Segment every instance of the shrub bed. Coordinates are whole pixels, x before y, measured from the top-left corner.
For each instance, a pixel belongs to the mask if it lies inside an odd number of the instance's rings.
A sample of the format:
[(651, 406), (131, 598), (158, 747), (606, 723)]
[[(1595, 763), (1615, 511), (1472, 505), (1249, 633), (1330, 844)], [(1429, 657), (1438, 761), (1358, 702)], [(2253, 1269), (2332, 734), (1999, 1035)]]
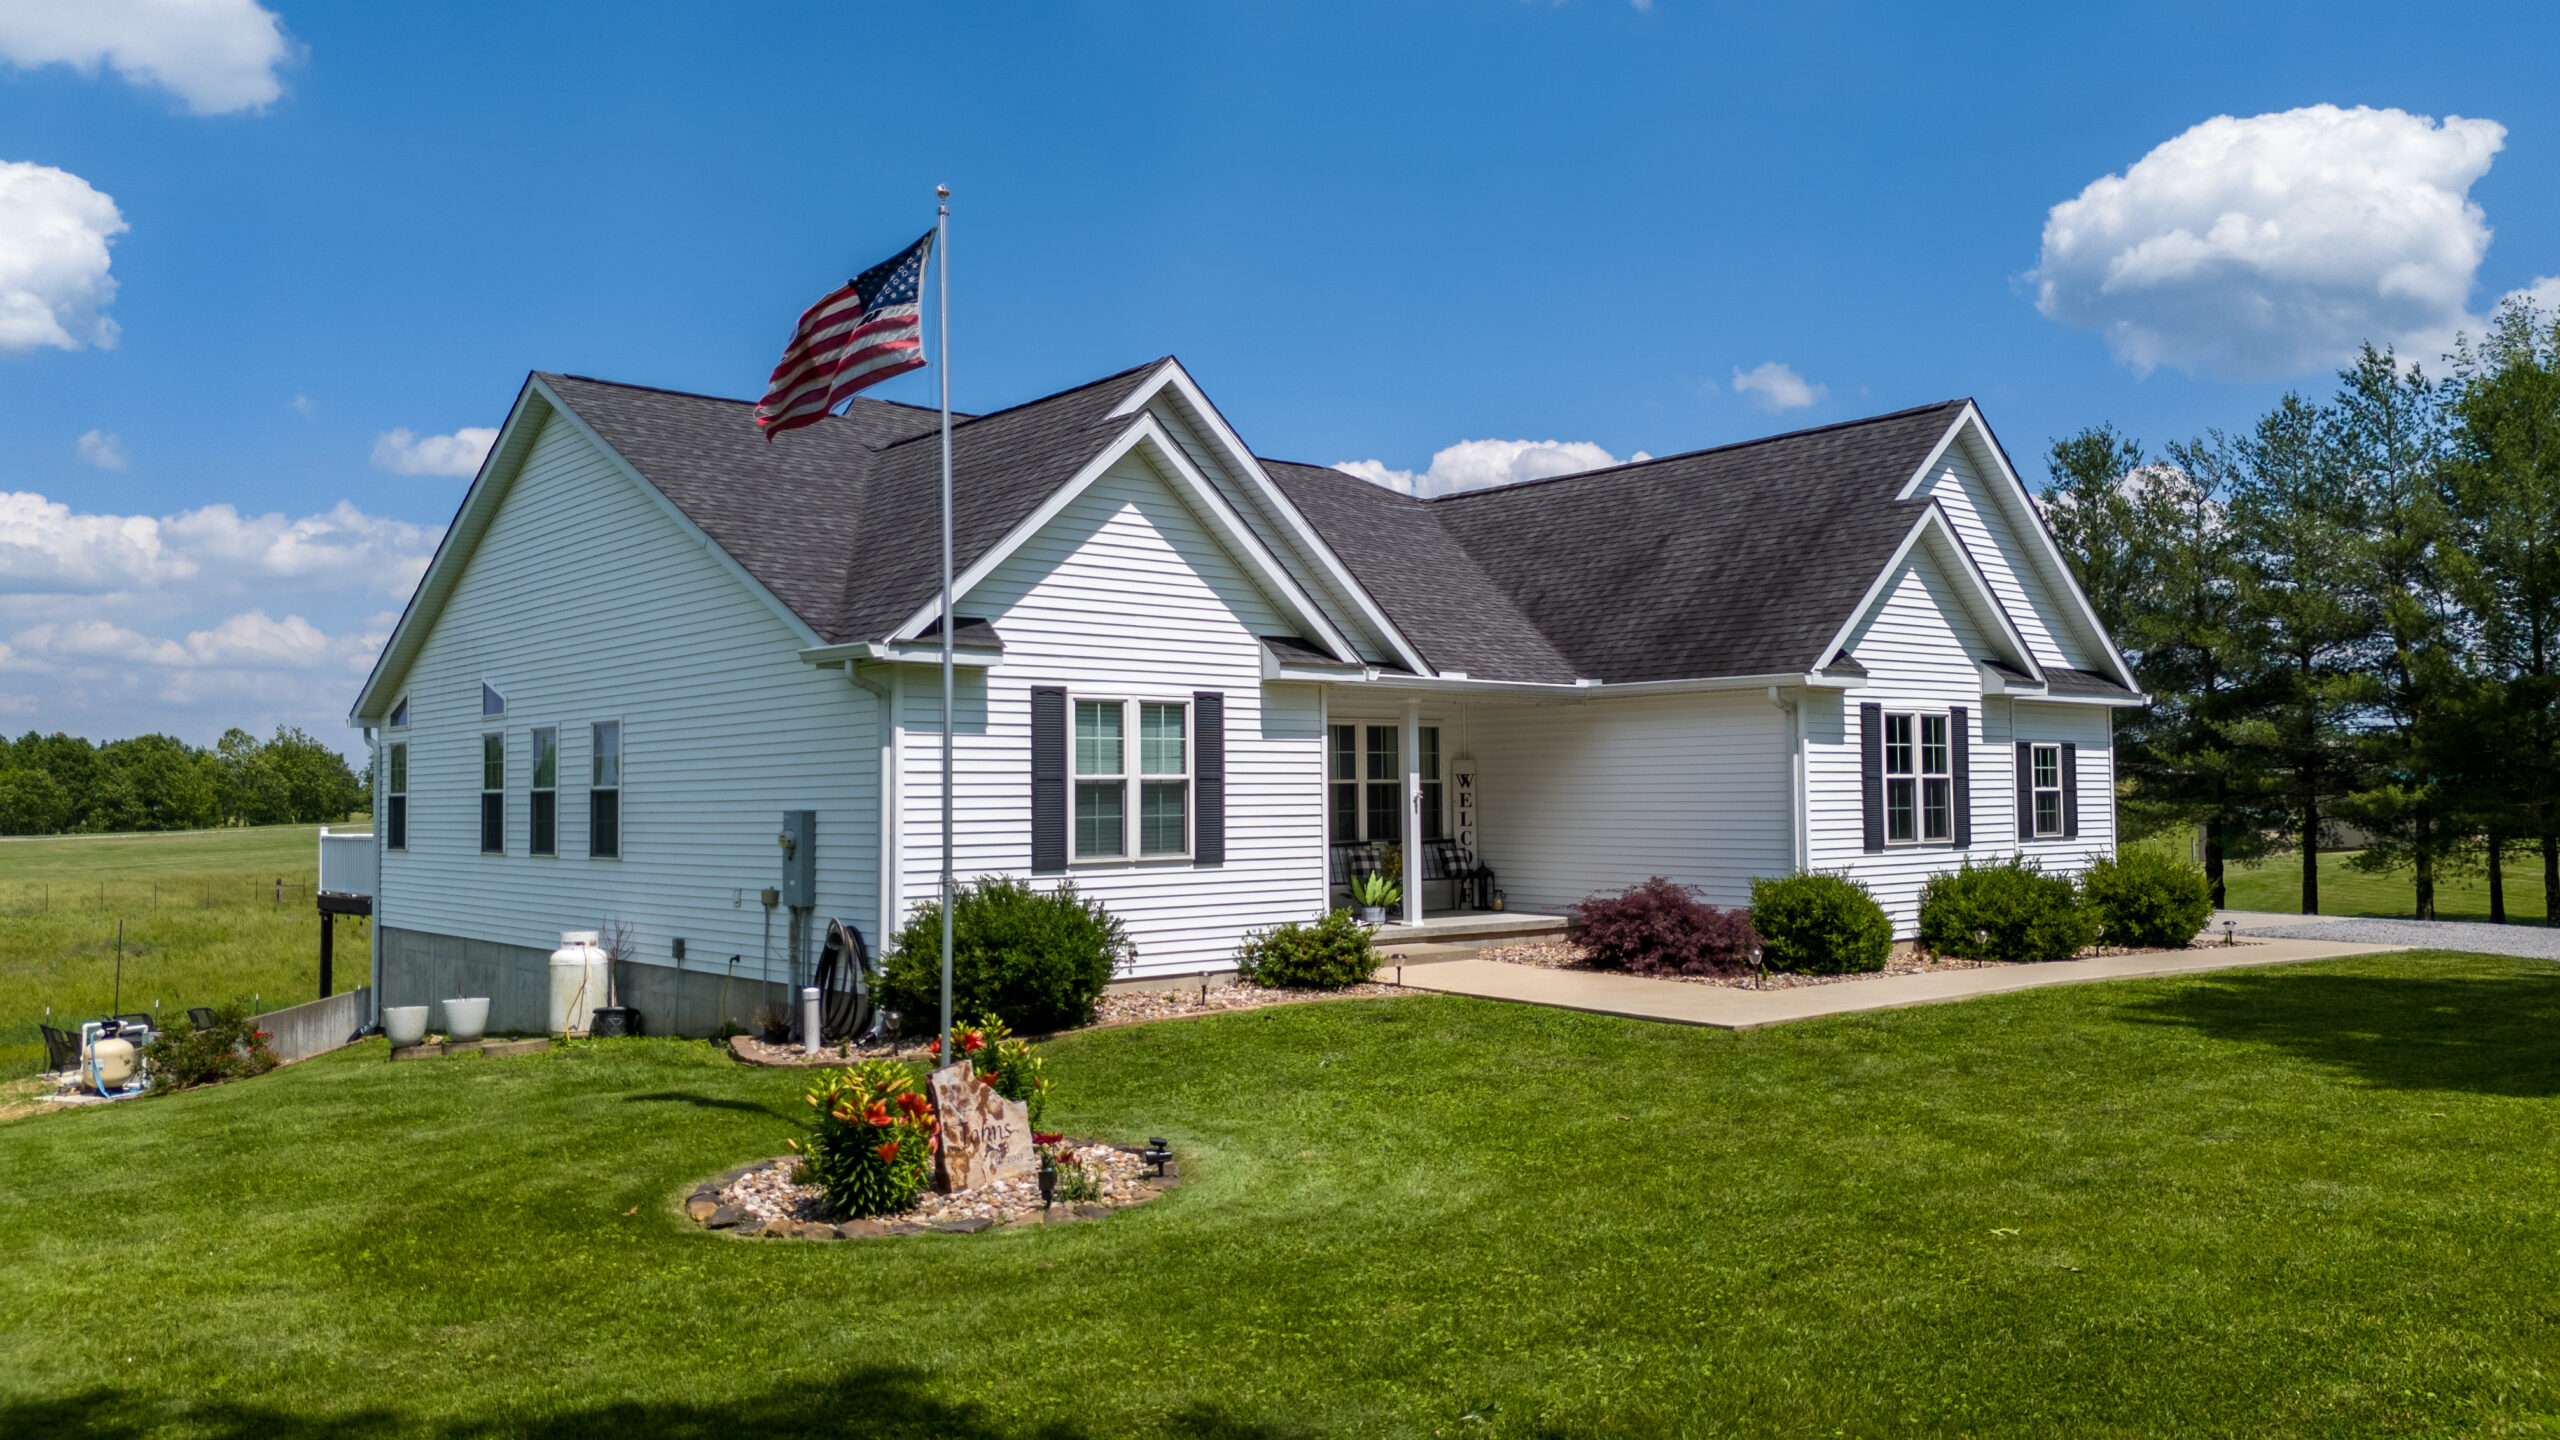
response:
[[(1063, 1030), (1087, 1023), (1126, 942), (1123, 927), (1100, 903), (1083, 898), (1070, 883), (1046, 892), (1011, 878), (986, 877), (960, 887), (954, 907), (953, 1012), (996, 1016), (1012, 1026), (1033, 1033)], [(938, 901), (919, 904), (895, 939), (887, 957), (881, 989), (883, 1003), (898, 1013), (905, 1033), (932, 1033), (939, 1023), (941, 910)]]
[(1596, 966), (1643, 974), (1734, 974), (1750, 969), (1760, 941), (1747, 912), (1720, 908), (1700, 901), (1697, 889), (1657, 876), (1613, 895), (1594, 894), (1568, 910), (1574, 938)]
[(1802, 872), (1788, 876), (1753, 880), (1749, 922), (1761, 938), (1764, 961), (1769, 969), (1814, 974), (1854, 973), (1881, 970), (1890, 958), (1893, 940), (1890, 921), (1864, 884), (1839, 875)]
[(1239, 977), (1249, 983), (1276, 988), (1338, 989), (1367, 981), (1378, 966), (1370, 932), (1356, 921), (1350, 909), (1336, 909), (1312, 926), (1291, 921), (1270, 930), (1247, 934), (1237, 956)]
[(948, 1049), (940, 1038), (928, 1046), (934, 1065), (942, 1065), (945, 1053), (956, 1053), (973, 1061), (978, 1075), (1005, 1098), (1025, 1103), (1029, 1122), (1036, 1128), (1043, 1119), (1047, 1094), (1052, 1084), (1043, 1073), (1043, 1062), (1027, 1041), (1013, 1036), (1003, 1020), (987, 1014), (974, 1029), (955, 1025)]
[(2212, 906), (2209, 884), (2201, 868), (2182, 859), (2148, 850), (2131, 850), (2103, 859), (2090, 867), (2081, 879), (2082, 900), (2096, 920), (2104, 943), (2135, 948), (2183, 948), (2191, 943), (2210, 917)]
[(905, 1063), (877, 1058), (823, 1074), (805, 1097), (816, 1112), (804, 1139), (789, 1142), (804, 1158), (805, 1181), (823, 1188), (830, 1212), (847, 1217), (902, 1213), (911, 1208), (931, 1179), (934, 1120), (929, 1100), (916, 1091), (913, 1075)]
[(215, 1006), (212, 1023), (200, 1029), (184, 1014), (175, 1018), (141, 1051), (141, 1057), (152, 1078), (152, 1093), (165, 1093), (265, 1073), (280, 1064), (265, 1033), (254, 1029), (246, 1004), (235, 1001)]
[(2099, 930), (2093, 917), (2083, 908), (2070, 878), (2045, 874), (2035, 862), (2015, 858), (1979, 867), (1968, 860), (1961, 869), (1931, 876), (1921, 894), (1919, 941), (1935, 955), (1990, 961), (2019, 962), (2067, 959), (2095, 941)]

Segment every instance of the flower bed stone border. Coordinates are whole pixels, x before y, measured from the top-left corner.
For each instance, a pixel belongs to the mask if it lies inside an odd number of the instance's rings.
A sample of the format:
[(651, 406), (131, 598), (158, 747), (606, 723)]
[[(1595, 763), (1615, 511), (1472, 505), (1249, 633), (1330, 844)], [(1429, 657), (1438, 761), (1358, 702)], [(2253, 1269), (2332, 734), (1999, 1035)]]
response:
[[(1105, 1219), (1119, 1211), (1142, 1205), (1183, 1184), (1178, 1161), (1167, 1160), (1161, 1176), (1149, 1176), (1134, 1195), (1118, 1204), (1088, 1202), (1076, 1204), (1059, 1203), (1019, 1219), (1004, 1220), (984, 1215), (930, 1223), (866, 1218), (837, 1223), (808, 1220), (759, 1218), (720, 1198), (723, 1188), (768, 1167), (802, 1158), (788, 1153), (734, 1167), (694, 1187), (679, 1207), (687, 1218), (706, 1231), (721, 1232), (735, 1238), (794, 1238), (808, 1240), (860, 1239), (936, 1233), (976, 1235), (993, 1229)], [(1142, 1147), (1112, 1144), (1108, 1148), (1132, 1155), (1143, 1154)], [(1069, 1142), (1089, 1146), (1108, 1142)]]

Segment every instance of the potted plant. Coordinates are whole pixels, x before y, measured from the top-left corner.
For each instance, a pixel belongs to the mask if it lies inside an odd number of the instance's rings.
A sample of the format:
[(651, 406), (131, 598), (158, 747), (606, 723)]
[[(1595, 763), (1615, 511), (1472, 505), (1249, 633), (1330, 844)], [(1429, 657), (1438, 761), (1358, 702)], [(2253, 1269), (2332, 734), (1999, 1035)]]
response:
[(1374, 871), (1358, 877), (1352, 882), (1351, 895), (1360, 908), (1361, 923), (1374, 927), (1385, 924), (1387, 909), (1401, 902), (1401, 887), (1383, 871)]

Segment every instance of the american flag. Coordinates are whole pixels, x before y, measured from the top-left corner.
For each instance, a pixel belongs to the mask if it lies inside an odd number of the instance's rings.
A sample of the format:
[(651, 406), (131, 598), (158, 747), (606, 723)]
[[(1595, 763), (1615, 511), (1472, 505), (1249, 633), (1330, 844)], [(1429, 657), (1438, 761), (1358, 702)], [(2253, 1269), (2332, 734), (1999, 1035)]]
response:
[(869, 386), (926, 364), (920, 345), (920, 294), (923, 272), (934, 236), (930, 231), (900, 254), (867, 270), (811, 306), (801, 317), (792, 340), (772, 373), (767, 394), (755, 410), (755, 419), (769, 441), (780, 432), (814, 423), (837, 404)]

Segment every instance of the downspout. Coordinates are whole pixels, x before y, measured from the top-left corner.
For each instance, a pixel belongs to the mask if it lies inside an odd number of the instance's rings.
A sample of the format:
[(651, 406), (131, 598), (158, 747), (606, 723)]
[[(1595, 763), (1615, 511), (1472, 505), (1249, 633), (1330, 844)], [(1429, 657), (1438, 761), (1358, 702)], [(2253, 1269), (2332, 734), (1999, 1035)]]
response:
[(877, 906), (875, 960), (883, 964), (898, 923), (896, 904), (897, 755), (895, 746), (898, 688), (895, 668), (886, 677), (864, 677), (855, 662), (846, 663), (848, 678), (873, 697), (875, 714), (874, 750), (876, 767), (875, 810), (877, 823), (875, 900)]

